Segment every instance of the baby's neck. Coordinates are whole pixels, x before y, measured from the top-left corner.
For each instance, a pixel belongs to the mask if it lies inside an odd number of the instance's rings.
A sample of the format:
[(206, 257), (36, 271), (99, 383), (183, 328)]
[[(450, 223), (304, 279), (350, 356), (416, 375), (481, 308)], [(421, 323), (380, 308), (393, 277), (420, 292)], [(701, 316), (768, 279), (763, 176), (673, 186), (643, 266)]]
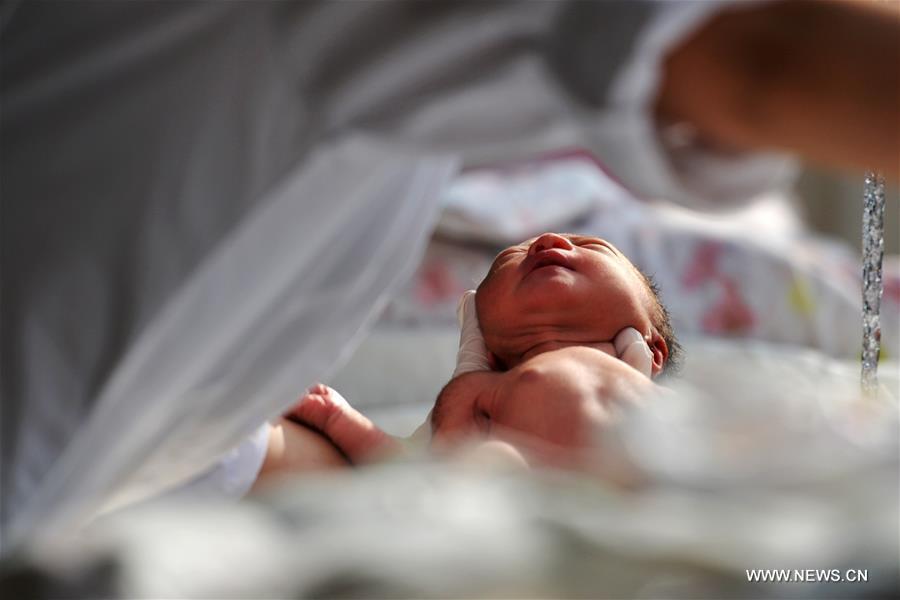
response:
[(593, 348), (606, 353), (614, 357), (617, 356), (613, 342), (593, 342), (558, 340), (554, 339), (539, 342), (529, 348), (520, 356), (510, 361), (507, 368), (513, 368), (541, 354), (563, 348), (579, 346)]

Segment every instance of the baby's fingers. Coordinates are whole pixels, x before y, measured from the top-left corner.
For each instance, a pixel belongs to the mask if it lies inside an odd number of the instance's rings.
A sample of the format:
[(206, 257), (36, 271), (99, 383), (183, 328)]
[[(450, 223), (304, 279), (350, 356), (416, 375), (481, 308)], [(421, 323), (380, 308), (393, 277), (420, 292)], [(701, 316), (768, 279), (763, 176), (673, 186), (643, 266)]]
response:
[(397, 441), (374, 425), (369, 419), (352, 407), (335, 390), (318, 383), (286, 414), (287, 418), (318, 431), (326, 437), (354, 464), (373, 462), (399, 452), (402, 447)]

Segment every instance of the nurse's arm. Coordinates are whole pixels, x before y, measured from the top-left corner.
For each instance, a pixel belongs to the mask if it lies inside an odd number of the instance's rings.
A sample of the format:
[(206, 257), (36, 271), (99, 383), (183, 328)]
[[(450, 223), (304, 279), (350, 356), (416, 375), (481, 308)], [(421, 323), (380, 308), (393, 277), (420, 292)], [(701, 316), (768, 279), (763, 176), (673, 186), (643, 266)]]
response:
[(733, 7), (717, 15), (667, 56), (657, 107), (659, 117), (691, 123), (705, 141), (721, 148), (788, 151), (823, 165), (854, 170), (876, 168), (895, 182), (900, 174), (900, 36), (900, 6), (897, 2), (799, 1), (783, 0), (755, 5)]

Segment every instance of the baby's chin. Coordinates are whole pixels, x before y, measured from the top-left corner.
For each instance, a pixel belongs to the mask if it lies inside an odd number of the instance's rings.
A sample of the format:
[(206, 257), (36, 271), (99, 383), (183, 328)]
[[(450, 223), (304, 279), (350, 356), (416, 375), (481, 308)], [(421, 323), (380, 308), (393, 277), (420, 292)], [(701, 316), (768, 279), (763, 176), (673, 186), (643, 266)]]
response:
[(521, 353), (502, 356), (501, 358), (509, 369), (514, 368), (526, 361), (545, 353), (566, 348), (577, 347), (586, 347), (601, 351), (615, 358), (618, 358), (614, 344), (611, 342), (589, 342), (552, 340), (537, 345)]

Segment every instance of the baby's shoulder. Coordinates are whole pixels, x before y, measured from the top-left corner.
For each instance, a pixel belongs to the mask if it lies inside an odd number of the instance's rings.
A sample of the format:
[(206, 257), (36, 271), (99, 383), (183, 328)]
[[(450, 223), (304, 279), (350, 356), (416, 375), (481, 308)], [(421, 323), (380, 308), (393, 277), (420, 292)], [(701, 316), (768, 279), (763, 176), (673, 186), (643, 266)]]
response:
[(619, 360), (600, 350), (584, 346), (572, 346), (547, 352), (532, 358), (518, 366), (515, 371), (515, 382), (517, 386), (530, 387), (545, 387), (568, 388), (591, 387), (596, 384), (595, 380), (614, 367), (613, 364)]
[[(610, 364), (618, 360), (613, 353), (603, 350), (593, 345), (573, 345), (543, 353), (530, 359), (519, 366), (524, 371), (539, 372), (582, 367), (595, 368)], [(615, 348), (608, 344), (613, 352)]]

